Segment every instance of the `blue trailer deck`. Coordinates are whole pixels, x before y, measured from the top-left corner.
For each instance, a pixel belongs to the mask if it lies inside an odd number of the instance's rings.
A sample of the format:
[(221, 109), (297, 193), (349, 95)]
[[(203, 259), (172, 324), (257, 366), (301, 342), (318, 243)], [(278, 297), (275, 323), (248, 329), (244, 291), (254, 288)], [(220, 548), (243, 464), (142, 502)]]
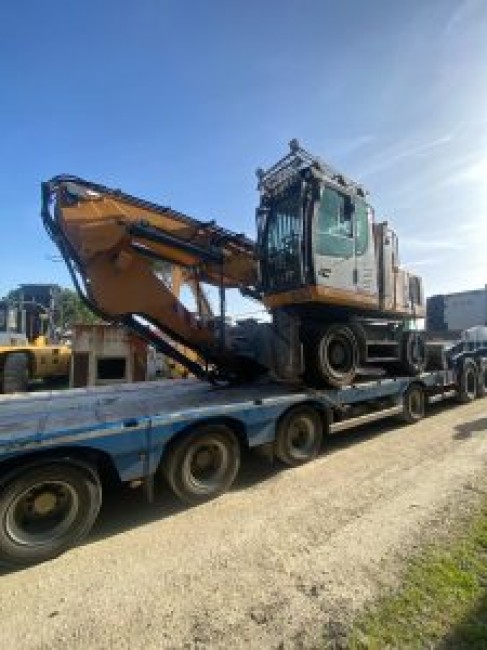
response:
[(198, 423), (220, 419), (238, 422), (249, 446), (256, 446), (273, 440), (273, 425), (281, 412), (294, 403), (302, 402), (306, 397), (305, 393), (272, 383), (239, 388), (213, 387), (200, 381), (191, 380), (173, 380), (38, 393), (30, 395), (0, 397), (0, 460), (13, 456), (66, 446), (87, 447), (105, 452), (112, 458), (122, 481), (140, 478), (156, 470), (166, 444), (182, 431)]
[[(129, 481), (155, 472), (168, 442), (183, 431), (199, 423), (219, 420), (234, 421), (248, 446), (253, 447), (274, 441), (276, 423), (285, 411), (295, 404), (312, 403), (324, 409), (328, 408), (338, 412), (346, 406), (372, 400), (388, 398), (397, 402), (411, 382), (411, 378), (374, 381), (337, 390), (316, 391), (269, 382), (237, 387), (214, 387), (197, 380), (168, 380), (143, 383), (42, 392), (28, 395), (0, 396), (0, 462), (10, 457), (65, 446), (88, 447), (110, 454), (122, 481)], [(427, 384), (438, 385), (439, 374), (429, 373), (421, 380)]]
[(485, 393), (486, 369), (484, 358), (462, 362), (457, 368), (426, 373), (415, 377), (376, 380), (334, 390), (313, 390), (266, 381), (245, 386), (223, 387), (211, 386), (196, 380), (171, 380), (0, 397), (0, 561), (16, 565), (33, 563), (55, 556), (75, 544), (87, 534), (96, 518), (101, 503), (103, 472), (109, 468), (122, 482), (141, 481), (151, 493), (154, 477), (160, 476), (174, 493), (187, 503), (196, 504), (213, 497), (228, 489), (238, 473), (241, 447), (264, 447), (290, 467), (311, 460), (319, 453), (324, 435), (394, 415), (401, 415), (407, 422), (414, 422), (423, 416), (427, 401), (455, 394), (467, 402)]

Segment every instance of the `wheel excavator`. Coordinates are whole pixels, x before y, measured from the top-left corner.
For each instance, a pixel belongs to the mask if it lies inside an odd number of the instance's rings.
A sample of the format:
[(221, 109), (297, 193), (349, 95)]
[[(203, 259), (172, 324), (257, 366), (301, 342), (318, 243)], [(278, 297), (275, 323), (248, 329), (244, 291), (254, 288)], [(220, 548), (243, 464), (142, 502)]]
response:
[[(60, 175), (42, 184), (42, 217), (46, 228), (60, 250), (80, 296), (93, 311), (106, 321), (122, 323), (203, 380), (231, 382), (251, 381), (266, 373), (278, 380), (339, 388), (371, 376), (422, 373), (426, 362), (426, 345), (414, 323), (426, 314), (422, 280), (399, 266), (398, 238), (387, 222), (377, 224), (365, 189), (292, 141), (289, 153), (269, 169), (258, 171), (259, 206), (256, 211), (257, 240), (218, 226), (214, 221), (203, 222), (174, 210), (74, 176)], [(268, 323), (249, 319), (232, 324), (226, 316), (226, 290), (233, 288), (263, 304), (270, 314)], [(162, 262), (182, 271), (180, 275), (198, 297), (196, 310), (189, 310), (157, 269)], [(218, 288), (219, 310), (214, 316), (203, 297), (206, 283)]]

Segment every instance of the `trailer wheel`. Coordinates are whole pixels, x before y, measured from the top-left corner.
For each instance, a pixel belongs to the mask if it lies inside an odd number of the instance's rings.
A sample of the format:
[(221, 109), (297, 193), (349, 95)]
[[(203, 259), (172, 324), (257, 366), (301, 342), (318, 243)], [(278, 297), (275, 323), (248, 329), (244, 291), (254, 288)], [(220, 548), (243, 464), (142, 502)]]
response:
[(417, 422), (423, 418), (425, 413), (425, 395), (423, 387), (419, 384), (416, 383), (409, 386), (403, 397), (403, 407), (402, 420), (407, 423), (413, 423)]
[(27, 354), (16, 352), (7, 354), (4, 362), (1, 392), (8, 394), (20, 392), (26, 392), (28, 387), (28, 378), (29, 374), (28, 369), (28, 359)]
[(327, 385), (337, 388), (351, 384), (356, 376), (358, 361), (358, 347), (356, 337), (350, 328), (341, 324), (332, 324), (320, 332), (313, 334), (310, 341), (305, 347), (307, 351), (306, 365), (312, 381), (320, 385)]
[(214, 498), (229, 489), (237, 475), (240, 463), (240, 448), (238, 440), (233, 432), (228, 426), (221, 424), (211, 424), (198, 427), (188, 436), (183, 438), (172, 447), (163, 459), (162, 466), (162, 472), (173, 492), (184, 502), (190, 505), (196, 505)]
[(101, 486), (97, 473), (92, 469), (65, 463), (52, 462), (48, 464), (32, 466), (15, 475), (2, 489), (0, 496), (0, 561), (11, 566), (24, 566), (44, 561), (55, 557), (68, 549), (85, 537), (91, 528), (100, 509), (102, 496)]
[(475, 362), (471, 359), (464, 359), (458, 378), (458, 387), (457, 398), (460, 403), (469, 403), (476, 399), (478, 387), (478, 371)]
[(487, 392), (487, 366), (481, 362), (478, 366), (477, 383), (477, 397), (484, 397)]
[(319, 413), (311, 406), (304, 405), (295, 407), (286, 413), (278, 424), (275, 445), (275, 455), (280, 461), (289, 466), (297, 466), (305, 463), (315, 458), (319, 452), (323, 442), (323, 424)]
[(414, 376), (421, 374), (425, 369), (427, 362), (427, 349), (423, 334), (419, 331), (411, 330), (402, 333), (400, 352), (401, 356), (401, 369), (409, 375)]

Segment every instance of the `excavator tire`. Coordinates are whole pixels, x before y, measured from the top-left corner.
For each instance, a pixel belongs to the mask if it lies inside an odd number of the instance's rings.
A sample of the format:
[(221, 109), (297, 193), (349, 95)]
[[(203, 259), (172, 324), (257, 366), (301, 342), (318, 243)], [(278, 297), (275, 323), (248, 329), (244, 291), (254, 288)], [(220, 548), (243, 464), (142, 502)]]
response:
[(401, 370), (409, 376), (417, 376), (424, 372), (427, 362), (427, 350), (425, 340), (423, 334), (418, 331), (413, 330), (403, 332), (401, 340), (400, 351), (401, 358), (400, 363)]
[(340, 323), (336, 323), (327, 326), (320, 331), (316, 331), (311, 334), (305, 343), (305, 354), (306, 372), (310, 381), (317, 386), (328, 386), (339, 388), (353, 383), (358, 367), (359, 352), (356, 336), (350, 327)]
[(28, 369), (28, 358), (26, 354), (22, 352), (12, 352), (7, 354), (3, 366), (3, 372), (1, 376), (1, 384), (2, 392), (7, 394), (27, 391), (29, 374)]

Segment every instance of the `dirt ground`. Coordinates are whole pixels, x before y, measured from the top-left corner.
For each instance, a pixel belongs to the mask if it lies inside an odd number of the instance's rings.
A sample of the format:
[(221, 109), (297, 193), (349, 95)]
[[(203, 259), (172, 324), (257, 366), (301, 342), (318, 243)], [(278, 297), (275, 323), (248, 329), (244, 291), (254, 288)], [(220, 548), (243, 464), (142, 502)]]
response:
[(321, 457), (307, 466), (290, 470), (275, 468), (253, 454), (247, 458), (235, 489), (212, 503), (192, 509), (180, 508), (170, 496), (161, 496), (155, 505), (147, 506), (139, 492), (126, 489), (109, 495), (99, 521), (88, 542), (53, 561), (29, 569), (0, 575), (0, 648), (294, 648), (315, 645), (325, 627), (339, 638), (346, 620), (382, 587), (393, 582), (404, 558), (420, 546), (425, 539), (446, 532), (486, 489), (487, 439), (487, 398), (462, 407), (435, 406), (432, 416), (408, 428), (391, 421), (335, 437)]

